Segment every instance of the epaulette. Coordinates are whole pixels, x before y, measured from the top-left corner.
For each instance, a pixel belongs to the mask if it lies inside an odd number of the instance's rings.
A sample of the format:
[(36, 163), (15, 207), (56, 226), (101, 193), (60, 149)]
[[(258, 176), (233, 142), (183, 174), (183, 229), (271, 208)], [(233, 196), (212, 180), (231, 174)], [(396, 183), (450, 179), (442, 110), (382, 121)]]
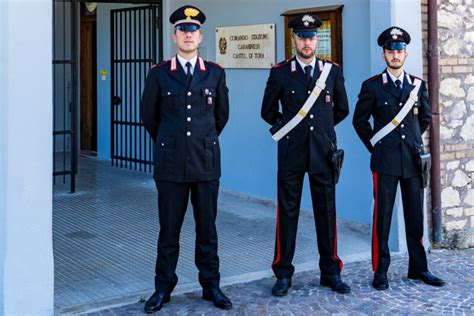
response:
[(374, 80), (380, 77), (382, 74), (377, 74), (379, 75), (376, 75), (368, 79), (367, 82), (373, 81)]
[(324, 60), (324, 62), (327, 62), (332, 64), (338, 67), (339, 67), (341, 66), (337, 63), (333, 61), (329, 60)]
[(289, 63), (289, 60), (285, 60), (281, 62), (272, 66), (272, 68), (278, 68), (283, 66)]
[(157, 64), (153, 64), (151, 67), (151, 69), (153, 69), (164, 65), (169, 62), (169, 60), (165, 60)]
[(204, 61), (210, 64), (218, 67), (222, 69), (224, 68), (219, 64), (208, 60), (206, 60)]
[(411, 79), (418, 79), (422, 81), (423, 82), (427, 81), (419, 77), (415, 76), (411, 74), (408, 75), (411, 77), (413, 78)]

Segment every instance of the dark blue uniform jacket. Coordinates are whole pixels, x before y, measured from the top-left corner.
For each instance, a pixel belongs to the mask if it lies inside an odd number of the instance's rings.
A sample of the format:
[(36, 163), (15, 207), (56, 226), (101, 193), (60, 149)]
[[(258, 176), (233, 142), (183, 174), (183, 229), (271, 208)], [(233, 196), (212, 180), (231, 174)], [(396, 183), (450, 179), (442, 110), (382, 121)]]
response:
[[(356, 107), (353, 119), (354, 128), (364, 144), (371, 153), (371, 170), (379, 173), (407, 178), (417, 175), (420, 171), (418, 161), (419, 154), (423, 149), (422, 134), (428, 128), (431, 118), (431, 114), (428, 99), (428, 95), (425, 82), (422, 82), (418, 95), (418, 99), (413, 108), (399, 125), (373, 147), (370, 143), (371, 137), (391, 121), (401, 109), (408, 99), (411, 91), (414, 87), (413, 83), (416, 77), (405, 73), (403, 88), (401, 94), (386, 71), (363, 82)], [(373, 117), (373, 127), (368, 120)]]
[[(280, 173), (306, 171), (313, 174), (332, 172), (332, 167), (330, 163), (330, 154), (337, 146), (336, 136), (334, 126), (343, 120), (349, 113), (347, 96), (344, 84), (344, 80), (341, 69), (337, 64), (333, 64), (326, 82), (326, 86), (305, 118), (283, 138), (278, 143), (278, 168)], [(285, 61), (273, 67), (270, 72), (262, 102), (261, 115), (266, 122), (272, 125), (280, 123), (284, 124), (293, 118), (303, 105), (313, 89), (322, 69), (319, 65), (325, 63), (317, 59), (312, 81), (308, 82), (298, 62), (294, 58), (289, 61)]]
[(224, 69), (215, 64), (198, 58), (192, 78), (191, 85), (187, 88), (186, 75), (177, 58), (173, 57), (170, 61), (165, 62), (151, 69), (147, 78), (141, 101), (141, 117), (145, 127), (156, 143), (154, 157), (154, 178), (161, 181), (188, 182), (208, 181), (220, 178), (221, 173), (219, 136), (227, 122), (229, 113), (228, 90), (226, 86)]

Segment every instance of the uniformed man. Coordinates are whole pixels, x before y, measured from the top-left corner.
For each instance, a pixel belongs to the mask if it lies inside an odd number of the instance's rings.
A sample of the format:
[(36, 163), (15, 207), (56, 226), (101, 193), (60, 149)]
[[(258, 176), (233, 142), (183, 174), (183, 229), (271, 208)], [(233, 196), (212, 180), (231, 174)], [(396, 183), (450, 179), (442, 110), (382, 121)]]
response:
[[(382, 55), (387, 67), (382, 73), (363, 82), (353, 118), (353, 124), (358, 135), (371, 154), (371, 169), (373, 173), (375, 204), (373, 218), (372, 245), (372, 258), (374, 277), (372, 285), (379, 290), (386, 290), (389, 286), (387, 276), (390, 260), (388, 242), (393, 208), (398, 184), (400, 185), (404, 211), (407, 244), (409, 255), (408, 278), (419, 279), (428, 285), (441, 286), (445, 283), (428, 271), (426, 254), (422, 243), (423, 233), (423, 185), (421, 176), (423, 149), (422, 134), (429, 126), (431, 117), (426, 85), (422, 80), (404, 71), (404, 64), (407, 57), (406, 45), (410, 43), (410, 35), (400, 27), (390, 27), (382, 32), (378, 38), (378, 44), (383, 50)], [(368, 121), (373, 117), (373, 127)]]
[(272, 126), (271, 131), (274, 139), (278, 141), (278, 198), (275, 251), (272, 268), (277, 280), (272, 290), (273, 296), (285, 296), (291, 286), (291, 279), (294, 272), (293, 259), (304, 176), (308, 172), (320, 259), (319, 264), (321, 272), (320, 284), (340, 293), (347, 293), (351, 290), (341, 279), (342, 262), (337, 255), (337, 238), (335, 192), (335, 177), (331, 158), (336, 149), (336, 137), (334, 126), (341, 122), (348, 114), (348, 101), (341, 69), (337, 64), (315, 58), (315, 52), (318, 40), (317, 29), (323, 22), (314, 14), (303, 14), (294, 18), (288, 25), (292, 30), (296, 56), (290, 60), (279, 63), (271, 69), (263, 99), (261, 113), (262, 118)]
[(220, 290), (220, 282), (217, 233), (215, 226), (219, 185), (219, 179), (221, 174), (219, 136), (227, 122), (229, 111), (228, 93), (224, 70), (216, 64), (203, 60), (198, 54), (198, 46), (202, 40), (201, 27), (206, 17), (201, 10), (193, 6), (187, 5), (176, 10), (169, 18), (175, 29), (173, 39), (177, 47), (177, 56), (152, 68), (148, 75), (142, 97), (141, 108), (141, 117), (146, 129), (155, 142), (154, 165), (154, 177), (158, 192), (158, 204), (160, 228), (158, 243), (155, 277), (155, 291), (145, 304), (145, 312), (150, 313), (160, 310), (163, 304), (170, 301), (170, 295), (178, 280), (175, 272), (179, 251), (179, 237), (189, 197), (193, 206), (196, 229), (195, 263), (199, 271), (199, 281), (203, 289), (203, 299), (213, 302), (215, 306), (224, 309), (231, 309), (232, 303)]

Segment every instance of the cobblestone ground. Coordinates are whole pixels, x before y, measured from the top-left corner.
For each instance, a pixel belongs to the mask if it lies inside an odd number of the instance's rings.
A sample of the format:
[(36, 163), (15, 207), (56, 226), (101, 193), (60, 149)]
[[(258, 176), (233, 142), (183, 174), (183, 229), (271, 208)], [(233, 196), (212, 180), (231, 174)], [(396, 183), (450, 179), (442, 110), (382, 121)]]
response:
[[(319, 285), (319, 271), (296, 273), (293, 279), (293, 286), (288, 295), (281, 298), (272, 297), (269, 292), (275, 280), (271, 278), (224, 287), (223, 291), (232, 299), (234, 308), (227, 312), (217, 309), (209, 302), (202, 300), (200, 291), (173, 296), (170, 303), (166, 304), (158, 314), (169, 315), (254, 315), (258, 314), (271, 315), (299, 315), (336, 313), (343, 314), (379, 314), (383, 313), (394, 314), (445, 314), (474, 315), (474, 249), (462, 251), (453, 251), (443, 250), (430, 253), (428, 258), (430, 270), (436, 275), (441, 277), (447, 282), (443, 288), (432, 287), (407, 278), (407, 255), (393, 256), (388, 276), (390, 287), (387, 291), (377, 291), (371, 287), (372, 276), (370, 260), (366, 260), (345, 265), (342, 279), (352, 287), (352, 293), (344, 295), (335, 293)], [(144, 302), (137, 302), (136, 304), (90, 313), (88, 315), (142, 315)]]

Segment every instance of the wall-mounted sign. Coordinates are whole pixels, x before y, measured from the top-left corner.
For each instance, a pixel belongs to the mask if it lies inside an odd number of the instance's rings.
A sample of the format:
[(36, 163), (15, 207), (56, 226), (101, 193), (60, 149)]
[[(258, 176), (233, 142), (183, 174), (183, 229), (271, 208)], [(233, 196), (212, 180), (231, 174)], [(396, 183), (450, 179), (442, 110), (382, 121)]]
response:
[(252, 25), (228, 27), (222, 27), (216, 28), (216, 62), (225, 68), (271, 68), (275, 63), (276, 56), (275, 41), (275, 24), (261, 24), (257, 25)]

